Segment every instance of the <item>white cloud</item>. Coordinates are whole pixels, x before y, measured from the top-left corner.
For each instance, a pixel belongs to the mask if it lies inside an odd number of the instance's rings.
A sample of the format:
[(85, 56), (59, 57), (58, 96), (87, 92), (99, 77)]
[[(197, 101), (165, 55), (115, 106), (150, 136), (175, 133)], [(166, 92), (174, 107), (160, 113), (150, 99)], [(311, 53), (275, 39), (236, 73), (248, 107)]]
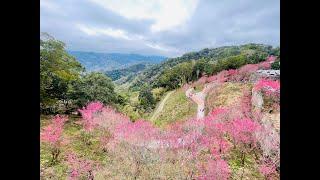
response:
[(89, 27), (85, 25), (81, 24), (77, 24), (77, 27), (83, 32), (90, 36), (105, 35), (115, 38), (119, 39), (132, 40), (133, 40), (128, 34), (126, 31), (120, 29), (106, 28), (101, 28)]
[(166, 46), (163, 45), (150, 42), (145, 42), (145, 45), (154, 49), (161, 50), (159, 51), (172, 52), (181, 52), (177, 49), (172, 47)]
[(65, 14), (60, 11), (60, 8), (61, 10), (60, 6), (53, 1), (51, 0), (40, 0), (40, 10), (43, 11), (50, 11), (54, 13), (60, 13)]
[(168, 52), (178, 52), (180, 51), (175, 48), (171, 47), (160, 44), (154, 43), (147, 40), (144, 36), (136, 34), (131, 34), (122, 29), (106, 28), (102, 28), (90, 27), (83, 24), (79, 24), (75, 25), (79, 28), (79, 30), (86, 34), (90, 36), (99, 36), (104, 35), (112, 37), (118, 39), (120, 39), (132, 41), (142, 42), (144, 45), (157, 50)]
[(183, 24), (191, 17), (195, 10), (198, 4), (198, 0), (89, 0), (107, 9), (119, 14), (124, 17), (128, 19), (149, 20), (153, 20), (154, 22), (151, 27), (152, 32), (157, 32), (162, 31), (169, 30)]
[(280, 5), (279, 0), (258, 1), (256, 0), (229, 0), (225, 1), (221, 0), (122, 0), (40, 0), (40, 32), (47, 32), (54, 37), (64, 42), (73, 50), (81, 50), (103, 52), (130, 52), (144, 54), (159, 54), (169, 56), (176, 56), (186, 52), (225, 45), (232, 45), (252, 42), (265, 43), (278, 46), (280, 42)]

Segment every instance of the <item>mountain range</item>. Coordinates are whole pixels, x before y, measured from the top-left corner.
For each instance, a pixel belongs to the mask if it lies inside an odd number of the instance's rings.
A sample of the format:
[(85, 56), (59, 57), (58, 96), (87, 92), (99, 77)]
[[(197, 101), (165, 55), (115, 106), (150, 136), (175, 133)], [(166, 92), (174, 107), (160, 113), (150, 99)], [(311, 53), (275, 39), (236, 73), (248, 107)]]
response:
[(134, 54), (112, 53), (100, 53), (96, 52), (74, 51), (68, 51), (69, 54), (73, 56), (85, 67), (87, 71), (100, 71), (102, 72), (109, 71), (117, 69), (122, 69), (137, 64), (157, 64), (167, 59), (167, 57), (161, 56), (146, 56), (138, 54)]

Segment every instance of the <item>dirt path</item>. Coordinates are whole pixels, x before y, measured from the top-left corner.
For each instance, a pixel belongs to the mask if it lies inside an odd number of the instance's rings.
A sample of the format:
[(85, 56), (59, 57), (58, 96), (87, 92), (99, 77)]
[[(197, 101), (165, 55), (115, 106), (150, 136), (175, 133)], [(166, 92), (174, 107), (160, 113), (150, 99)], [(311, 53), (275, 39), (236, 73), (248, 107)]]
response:
[(206, 97), (209, 91), (214, 88), (218, 85), (219, 85), (219, 83), (213, 82), (211, 83), (205, 84), (205, 86), (202, 91), (196, 93), (192, 87), (187, 90), (186, 92), (186, 96), (196, 103), (198, 105), (197, 114), (197, 119), (203, 119), (205, 116), (205, 103)]
[(153, 114), (151, 118), (150, 117), (150, 121), (153, 121), (158, 117), (164, 106), (166, 101), (167, 101), (170, 96), (174, 91), (172, 91), (168, 93), (167, 94), (165, 97), (160, 103), (156, 110)]

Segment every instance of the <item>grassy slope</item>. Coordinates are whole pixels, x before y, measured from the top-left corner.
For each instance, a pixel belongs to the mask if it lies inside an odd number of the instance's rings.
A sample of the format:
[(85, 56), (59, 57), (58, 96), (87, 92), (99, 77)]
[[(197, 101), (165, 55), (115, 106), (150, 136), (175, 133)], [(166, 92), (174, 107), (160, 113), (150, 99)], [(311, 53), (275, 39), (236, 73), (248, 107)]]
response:
[(185, 96), (185, 92), (182, 88), (178, 89), (169, 96), (171, 97), (167, 99), (162, 110), (158, 115), (154, 122), (156, 125), (163, 126), (176, 121), (180, 120), (184, 120), (191, 117), (195, 116), (197, 107), (196, 104), (186, 98), (188, 97)]
[(206, 101), (206, 112), (208, 112), (208, 111), (218, 107), (225, 107), (230, 105), (238, 101), (240, 97), (244, 94), (242, 93), (243, 89), (247, 86), (247, 84), (227, 82), (209, 92)]
[(152, 115), (150, 119), (150, 121), (154, 122), (155, 119), (158, 118), (159, 115), (163, 109), (164, 106), (166, 102), (169, 98), (171, 98), (172, 93), (174, 93), (174, 91), (169, 91), (171, 92), (168, 92), (164, 98), (160, 101), (155, 109), (153, 114)]
[[(170, 96), (165, 103), (162, 111), (158, 112), (156, 117), (153, 121), (156, 125), (163, 126), (176, 121), (181, 120), (185, 120), (192, 117), (196, 116), (197, 105), (185, 96), (185, 91), (181, 88), (174, 92)], [(239, 83), (231, 83), (227, 82), (213, 90), (208, 94), (206, 101), (206, 112), (213, 109), (213, 108), (227, 106), (235, 102), (242, 96), (242, 92), (243, 88), (247, 86), (247, 85)], [(204, 85), (200, 85), (196, 86), (196, 92), (201, 91)], [(165, 97), (164, 95), (161, 101), (162, 102)], [(158, 109), (156, 107), (155, 111)], [(150, 118), (151, 121), (151, 115)]]

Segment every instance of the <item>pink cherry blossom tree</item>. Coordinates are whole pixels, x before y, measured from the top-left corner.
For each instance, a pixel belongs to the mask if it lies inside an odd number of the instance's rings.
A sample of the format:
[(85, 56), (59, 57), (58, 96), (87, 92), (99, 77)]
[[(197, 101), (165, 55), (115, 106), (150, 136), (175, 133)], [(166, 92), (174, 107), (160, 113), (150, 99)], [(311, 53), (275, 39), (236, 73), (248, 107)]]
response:
[(68, 120), (66, 116), (65, 116), (58, 115), (54, 116), (50, 124), (42, 129), (41, 133), (40, 134), (40, 140), (45, 143), (49, 145), (52, 157), (51, 160), (51, 164), (52, 164), (56, 163), (61, 150), (60, 150), (63, 140), (62, 134), (63, 130), (64, 123)]
[[(245, 165), (245, 162), (246, 154), (253, 151), (252, 150), (256, 147), (256, 142), (255, 133), (260, 127), (260, 125), (256, 122), (250, 119), (246, 118), (242, 119), (236, 119), (231, 122), (229, 128), (229, 132), (233, 140), (234, 146), (234, 148), (236, 148), (240, 151), (241, 155), (241, 162), (243, 168)], [(241, 177), (241, 180), (244, 172), (244, 168), (243, 169)]]
[(86, 107), (82, 107), (84, 108), (78, 110), (80, 113), (82, 117), (80, 124), (82, 124), (84, 128), (84, 130), (81, 134), (82, 140), (88, 145), (90, 145), (91, 144), (90, 139), (92, 135), (92, 131), (97, 127), (97, 120), (95, 116), (100, 112), (103, 107), (103, 104), (100, 102), (91, 102)]

